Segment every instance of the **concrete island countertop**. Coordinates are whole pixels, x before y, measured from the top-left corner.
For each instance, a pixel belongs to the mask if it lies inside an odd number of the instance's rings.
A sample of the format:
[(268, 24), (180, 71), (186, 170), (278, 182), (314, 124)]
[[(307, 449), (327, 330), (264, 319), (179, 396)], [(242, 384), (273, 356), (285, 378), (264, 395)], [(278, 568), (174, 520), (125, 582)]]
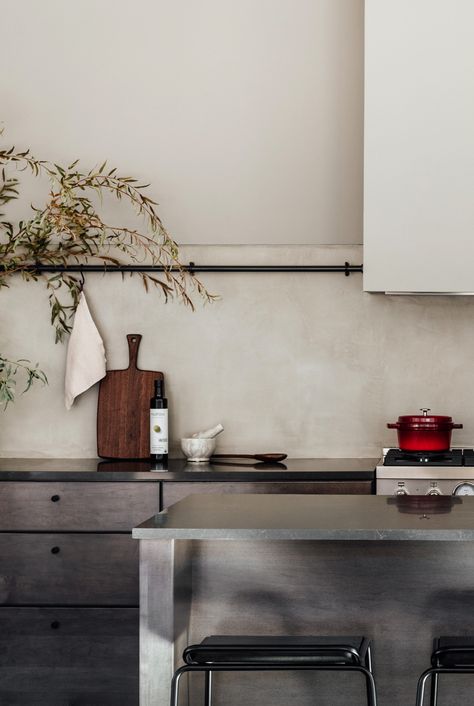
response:
[(146, 460), (111, 460), (95, 458), (77, 459), (37, 458), (0, 458), (0, 481), (63, 481), (147, 481), (182, 482), (197, 481), (201, 482), (214, 481), (348, 481), (374, 480), (377, 459), (373, 458), (286, 459), (282, 464), (265, 464), (233, 460), (210, 464), (192, 464), (183, 459), (169, 459), (167, 469)]
[(137, 539), (236, 540), (410, 540), (462, 541), (474, 540), (474, 497), (426, 496), (401, 496), (397, 497), (375, 496), (323, 495), (246, 495), (191, 495), (146, 521), (133, 530), (132, 536)]

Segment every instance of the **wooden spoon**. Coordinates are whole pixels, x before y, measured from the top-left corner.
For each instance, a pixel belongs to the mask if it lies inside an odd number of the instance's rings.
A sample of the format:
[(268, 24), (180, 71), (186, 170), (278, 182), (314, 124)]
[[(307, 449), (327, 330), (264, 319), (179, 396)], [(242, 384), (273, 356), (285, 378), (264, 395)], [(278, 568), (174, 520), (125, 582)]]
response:
[(228, 460), (229, 461), (212, 458), (210, 462), (213, 467), (224, 466), (233, 468), (240, 467), (248, 469), (263, 470), (274, 470), (279, 469), (284, 470), (288, 470), (288, 468), (284, 463), (278, 462), (252, 462), (248, 463)]
[(243, 458), (254, 459), (263, 463), (274, 463), (282, 461), (287, 458), (287, 454), (279, 453), (266, 453), (262, 454), (216, 454), (212, 456), (212, 458), (219, 459), (230, 458), (228, 459), (239, 458)]

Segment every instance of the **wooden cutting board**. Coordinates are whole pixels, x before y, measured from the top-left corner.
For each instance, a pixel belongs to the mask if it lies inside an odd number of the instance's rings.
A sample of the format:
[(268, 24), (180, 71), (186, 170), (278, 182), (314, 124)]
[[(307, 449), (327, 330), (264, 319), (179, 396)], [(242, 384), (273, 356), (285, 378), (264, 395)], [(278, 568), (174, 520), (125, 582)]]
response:
[(138, 334), (127, 334), (129, 350), (129, 365), (126, 369), (108, 371), (100, 383), (97, 416), (97, 439), (98, 455), (105, 458), (120, 459), (133, 459), (148, 458), (150, 454), (149, 443), (149, 404), (154, 392), (154, 379), (163, 379), (163, 373), (158, 371), (140, 370), (137, 366), (138, 352), (142, 336)]

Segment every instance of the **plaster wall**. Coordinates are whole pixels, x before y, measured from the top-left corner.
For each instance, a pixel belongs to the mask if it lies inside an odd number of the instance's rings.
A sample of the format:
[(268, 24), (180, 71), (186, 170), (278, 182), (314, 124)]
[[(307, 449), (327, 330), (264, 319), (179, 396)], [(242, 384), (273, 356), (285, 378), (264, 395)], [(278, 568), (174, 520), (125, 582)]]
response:
[[(465, 427), (454, 434), (456, 443), (474, 443), (474, 365), (471, 353), (474, 347), (474, 300), (469, 297), (394, 297), (362, 293), (361, 275), (323, 274), (213, 274), (202, 278), (211, 290), (221, 295), (221, 300), (191, 311), (176, 303), (164, 304), (157, 293), (146, 294), (140, 282), (111, 275), (89, 275), (86, 285), (88, 300), (106, 345), (109, 369), (127, 366), (126, 333), (143, 334), (139, 366), (165, 371), (171, 414), (171, 436), (174, 441), (196, 429), (222, 422), (226, 428), (219, 441), (221, 451), (284, 451), (293, 456), (377, 456), (382, 446), (395, 443), (394, 432), (385, 429), (385, 423), (423, 406), (452, 415)], [(17, 279), (10, 290), (1, 291), (0, 324), (3, 351), (39, 361), (48, 374), (50, 386), (32, 390), (1, 414), (0, 454), (4, 456), (95, 456), (96, 389), (84, 394), (69, 413), (64, 410), (63, 393), (65, 346), (54, 344), (46, 294), (40, 284), (26, 284)], [(183, 248), (183, 259), (209, 264), (268, 263), (285, 264), (361, 262), (360, 247), (254, 246), (199, 246)]]
[[(108, 158), (123, 171), (151, 181), (165, 224), (183, 248), (183, 259), (206, 264), (285, 264), (361, 262), (362, 204), (363, 0), (134, 0), (84, 0), (74, 3), (57, 0), (17, 0), (2, 7), (2, 51), (8, 61), (0, 76), (1, 117), (5, 127), (4, 143), (31, 147), (36, 155), (69, 163), (79, 155), (87, 167)], [(381, 447), (395, 441), (384, 422), (425, 405), (465, 423), (455, 440), (474, 443), (473, 372), (472, 358), (474, 301), (470, 298), (398, 298), (363, 294), (361, 275), (296, 274), (208, 275), (204, 283), (222, 299), (193, 313), (179, 304), (164, 305), (157, 293), (146, 295), (139, 281), (97, 275), (88, 277), (86, 293), (106, 345), (109, 369), (124, 367), (127, 361), (126, 333), (143, 333), (140, 366), (164, 370), (170, 402), (172, 440), (221, 420), (227, 430), (219, 439), (221, 451), (285, 451), (293, 456), (378, 455)], [(46, 295), (41, 285), (16, 281), (0, 294), (0, 351), (39, 362), (49, 376), (49, 387), (34, 389), (0, 415), (0, 454), (4, 456), (94, 456), (97, 390), (90, 390), (67, 414), (63, 402), (65, 346), (55, 345)], [(25, 182), (26, 204), (40, 200), (44, 185)]]
[(0, 117), (9, 143), (31, 148), (38, 157), (69, 164), (79, 156), (87, 169), (107, 159), (123, 173), (151, 182), (165, 221), (178, 242), (194, 244), (362, 243), (363, 0), (92, 0), (66, 3), (62, 0), (16, 0), (1, 6), (3, 68), (0, 74)]

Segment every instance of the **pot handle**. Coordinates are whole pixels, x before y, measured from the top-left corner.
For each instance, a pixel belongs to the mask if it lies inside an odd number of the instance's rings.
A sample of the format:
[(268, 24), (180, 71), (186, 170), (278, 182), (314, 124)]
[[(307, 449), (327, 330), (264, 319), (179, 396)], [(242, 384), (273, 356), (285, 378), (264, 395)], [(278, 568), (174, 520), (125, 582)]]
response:
[(455, 423), (457, 424), (452, 424), (452, 429), (461, 429), (463, 428), (463, 424)]
[(392, 429), (399, 429), (400, 426), (399, 423), (387, 423), (387, 428)]

